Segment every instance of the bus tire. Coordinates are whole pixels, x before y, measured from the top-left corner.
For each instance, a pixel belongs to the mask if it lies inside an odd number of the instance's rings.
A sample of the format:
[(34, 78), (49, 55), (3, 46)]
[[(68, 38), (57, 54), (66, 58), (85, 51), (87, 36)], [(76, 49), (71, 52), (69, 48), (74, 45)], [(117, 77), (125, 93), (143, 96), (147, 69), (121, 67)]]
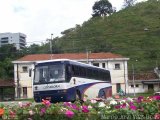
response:
[(105, 91), (102, 91), (102, 99), (106, 99), (106, 96)]

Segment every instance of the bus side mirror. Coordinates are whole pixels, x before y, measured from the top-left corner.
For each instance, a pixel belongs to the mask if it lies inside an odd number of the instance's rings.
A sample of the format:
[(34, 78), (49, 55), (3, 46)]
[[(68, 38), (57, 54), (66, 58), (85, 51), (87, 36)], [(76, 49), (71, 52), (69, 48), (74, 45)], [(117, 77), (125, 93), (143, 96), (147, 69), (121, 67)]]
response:
[(76, 84), (76, 79), (73, 79), (74, 84)]

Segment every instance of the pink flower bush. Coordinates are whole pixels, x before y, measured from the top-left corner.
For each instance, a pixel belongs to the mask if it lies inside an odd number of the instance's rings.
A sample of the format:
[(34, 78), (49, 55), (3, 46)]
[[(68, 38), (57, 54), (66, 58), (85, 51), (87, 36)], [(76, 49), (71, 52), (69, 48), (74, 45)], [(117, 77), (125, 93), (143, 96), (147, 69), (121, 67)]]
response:
[(82, 106), (82, 112), (87, 113), (89, 112), (88, 106)]
[(160, 100), (160, 96), (153, 96), (153, 99), (158, 100)]
[(16, 117), (16, 112), (14, 111), (9, 111), (9, 116), (12, 120), (13, 119)]
[(74, 112), (69, 110), (68, 109), (65, 113), (65, 114), (68, 118), (72, 118), (74, 116)]
[(137, 99), (137, 102), (140, 103), (143, 101), (144, 97), (143, 96), (139, 96)]
[(48, 108), (51, 104), (50, 101), (42, 99), (42, 104), (46, 105)]
[(132, 105), (130, 107), (131, 110), (136, 110), (138, 108), (136, 106)]
[(23, 103), (22, 102), (18, 102), (19, 106), (19, 107), (23, 107)]
[[(140, 97), (132, 99), (133, 98), (126, 98), (119, 100), (118, 100), (111, 98), (104, 100), (97, 99), (87, 100), (86, 101), (82, 103), (78, 101), (74, 103), (69, 102), (51, 103), (47, 100), (42, 100), (42, 104), (38, 103), (39, 104), (26, 103), (20, 102), (16, 105), (12, 104), (12, 106), (4, 105), (0, 105), (0, 109), (2, 109), (5, 111), (2, 115), (3, 120), (4, 119), (12, 119), (14, 120), (19, 119), (38, 120), (43, 118), (44, 119), (53, 119), (57, 120), (61, 119), (65, 120), (72, 119), (93, 119), (97, 120), (102, 119), (102, 117), (108, 116), (107, 117), (106, 119), (110, 119), (115, 120), (119, 118), (121, 118), (125, 116), (130, 116), (130, 119), (136, 119), (133, 117), (138, 116), (140, 116), (154, 118), (155, 120), (159, 120), (160, 118), (160, 101), (159, 97), (153, 96), (155, 97), (146, 97), (140, 96)], [(112, 117), (115, 116), (114, 118)]]
[(29, 116), (30, 114), (31, 116), (35, 114), (34, 113), (31, 109), (29, 112)]
[(71, 108), (72, 108), (76, 110), (80, 110), (80, 109), (77, 105), (73, 104), (71, 104)]
[(156, 113), (154, 116), (154, 119), (156, 120), (160, 120), (160, 113)]
[(71, 103), (69, 102), (64, 102), (64, 106), (71, 106)]
[(91, 102), (91, 103), (95, 104), (93, 103), (97, 103), (98, 102), (94, 99), (92, 99)]
[(41, 116), (42, 115), (46, 113), (46, 109), (45, 108), (41, 108), (40, 111)]

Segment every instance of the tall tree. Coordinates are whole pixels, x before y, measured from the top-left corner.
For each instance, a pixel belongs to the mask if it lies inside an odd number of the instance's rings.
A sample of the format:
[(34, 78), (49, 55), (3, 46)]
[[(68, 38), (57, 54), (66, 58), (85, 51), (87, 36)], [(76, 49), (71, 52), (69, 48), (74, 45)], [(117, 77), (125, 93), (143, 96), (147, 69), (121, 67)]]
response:
[(124, 0), (124, 6), (123, 4), (124, 8), (133, 6), (135, 4), (136, 0)]
[(93, 10), (93, 14), (92, 15), (93, 17), (102, 16), (102, 17), (112, 14), (114, 11), (112, 7), (112, 4), (107, 0), (102, 0), (95, 2), (95, 3), (92, 8)]
[(4, 45), (0, 47), (0, 61), (4, 61), (6, 57), (7, 58), (12, 58), (12, 59), (16, 58), (16, 55), (17, 51), (13, 44), (6, 44), (8, 45)]
[(7, 45), (1, 46), (0, 49), (0, 78), (4, 79), (13, 78), (13, 72), (14, 74), (13, 69), (13, 65), (11, 61), (15, 60), (17, 58), (18, 54), (18, 52), (14, 46), (15, 45), (9, 44)]

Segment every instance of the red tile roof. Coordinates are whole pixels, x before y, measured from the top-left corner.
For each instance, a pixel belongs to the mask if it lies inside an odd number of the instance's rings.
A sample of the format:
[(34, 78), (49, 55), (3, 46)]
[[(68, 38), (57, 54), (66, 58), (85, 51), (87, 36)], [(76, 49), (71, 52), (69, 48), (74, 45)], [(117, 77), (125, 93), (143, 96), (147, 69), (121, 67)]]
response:
[[(146, 73), (138, 73), (134, 75), (134, 79), (137, 80), (153, 80), (158, 79), (158, 76), (153, 72), (148, 72)], [(128, 77), (129, 80), (133, 80), (133, 74), (129, 74)]]
[[(52, 54), (52, 59), (74, 59), (72, 60), (81, 59), (87, 59), (87, 54), (85, 53), (65, 53), (63, 54)], [(51, 54), (30, 54), (32, 55), (27, 55), (15, 61), (36, 61), (45, 60), (49, 60), (51, 58)], [(91, 59), (107, 59), (120, 58), (124, 58), (124, 57), (118, 54), (106, 53), (89, 53), (88, 58)]]
[(0, 79), (0, 87), (15, 87), (14, 80), (4, 80)]

